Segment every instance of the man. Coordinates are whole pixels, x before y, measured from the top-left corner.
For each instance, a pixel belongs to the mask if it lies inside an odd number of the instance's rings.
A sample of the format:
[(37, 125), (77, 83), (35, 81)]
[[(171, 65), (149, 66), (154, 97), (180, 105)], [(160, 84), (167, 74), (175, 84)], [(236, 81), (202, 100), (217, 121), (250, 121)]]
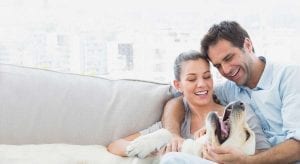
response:
[[(251, 156), (247, 156), (233, 148), (212, 147), (208, 144), (204, 151), (205, 158), (220, 163), (283, 163), (300, 162), (300, 123), (298, 119), (300, 118), (300, 83), (300, 66), (280, 65), (273, 64), (261, 57), (256, 57), (251, 39), (246, 31), (237, 23), (233, 21), (224, 21), (219, 24), (212, 26), (204, 37), (201, 42), (201, 50), (218, 70), (228, 81), (217, 87), (215, 91), (217, 96), (224, 105), (231, 101), (240, 100), (249, 104), (258, 117), (265, 134), (272, 147), (267, 150)], [(169, 101), (165, 107), (163, 118), (163, 123), (165, 127), (171, 131), (174, 135), (172, 146), (172, 150), (177, 150), (182, 140), (179, 135), (179, 128), (183, 115), (182, 105), (179, 97)]]

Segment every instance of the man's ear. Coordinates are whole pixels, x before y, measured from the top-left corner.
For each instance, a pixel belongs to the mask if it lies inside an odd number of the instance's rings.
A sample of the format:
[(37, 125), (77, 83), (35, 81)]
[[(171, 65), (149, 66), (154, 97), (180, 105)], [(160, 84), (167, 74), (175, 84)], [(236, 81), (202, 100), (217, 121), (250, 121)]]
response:
[(252, 42), (249, 38), (245, 38), (243, 48), (244, 46), (244, 50), (249, 53), (254, 53), (253, 50), (253, 46)]
[(181, 93), (182, 93), (182, 90), (180, 85), (180, 81), (176, 80), (174, 80), (173, 83), (174, 86), (177, 90), (178, 91)]

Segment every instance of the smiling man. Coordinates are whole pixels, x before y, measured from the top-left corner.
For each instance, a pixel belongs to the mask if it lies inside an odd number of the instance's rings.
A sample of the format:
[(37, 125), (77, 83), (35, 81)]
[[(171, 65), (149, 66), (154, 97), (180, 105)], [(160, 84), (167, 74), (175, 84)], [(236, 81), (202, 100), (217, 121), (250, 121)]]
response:
[[(212, 147), (208, 145), (205, 150), (205, 158), (220, 163), (284, 163), (299, 162), (300, 158), (300, 123), (298, 120), (300, 117), (299, 105), (300, 107), (300, 85), (298, 84), (300, 80), (300, 66), (290, 65), (275, 64), (268, 61), (263, 57), (256, 57), (252, 42), (248, 34), (237, 22), (231, 21), (224, 21), (219, 24), (213, 25), (201, 41), (201, 50), (224, 77), (228, 79), (225, 83), (215, 88), (216, 95), (224, 105), (235, 100), (240, 100), (248, 104), (256, 114), (260, 121), (263, 131), (272, 147), (269, 149), (252, 156), (248, 156), (231, 147)], [(182, 108), (177, 98), (169, 101), (165, 107), (163, 118), (164, 127), (174, 133), (174, 137), (172, 147), (180, 146), (180, 137), (178, 132), (180, 121), (183, 116), (182, 112)], [(185, 163), (182, 161), (197, 162), (197, 158), (176, 153), (171, 156), (170, 155), (163, 161), (166, 163), (170, 162)], [(193, 160), (185, 160), (190, 157)]]

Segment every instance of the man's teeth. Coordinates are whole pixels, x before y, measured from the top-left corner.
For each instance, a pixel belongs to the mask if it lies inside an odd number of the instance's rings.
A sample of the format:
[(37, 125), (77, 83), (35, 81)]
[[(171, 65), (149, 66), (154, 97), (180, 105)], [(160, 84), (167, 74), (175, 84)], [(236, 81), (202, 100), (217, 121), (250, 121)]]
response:
[(208, 91), (199, 91), (194, 94), (198, 95), (204, 95), (208, 93)]
[(239, 71), (239, 69), (237, 69), (234, 73), (229, 76), (234, 77)]

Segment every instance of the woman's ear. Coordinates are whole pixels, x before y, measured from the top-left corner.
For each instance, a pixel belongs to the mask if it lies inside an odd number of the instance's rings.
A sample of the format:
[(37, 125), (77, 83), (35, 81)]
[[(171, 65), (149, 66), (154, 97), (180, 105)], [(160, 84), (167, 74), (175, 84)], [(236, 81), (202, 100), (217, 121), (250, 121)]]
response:
[(180, 81), (176, 80), (174, 80), (173, 83), (174, 86), (178, 92), (183, 93), (182, 89), (181, 88)]

